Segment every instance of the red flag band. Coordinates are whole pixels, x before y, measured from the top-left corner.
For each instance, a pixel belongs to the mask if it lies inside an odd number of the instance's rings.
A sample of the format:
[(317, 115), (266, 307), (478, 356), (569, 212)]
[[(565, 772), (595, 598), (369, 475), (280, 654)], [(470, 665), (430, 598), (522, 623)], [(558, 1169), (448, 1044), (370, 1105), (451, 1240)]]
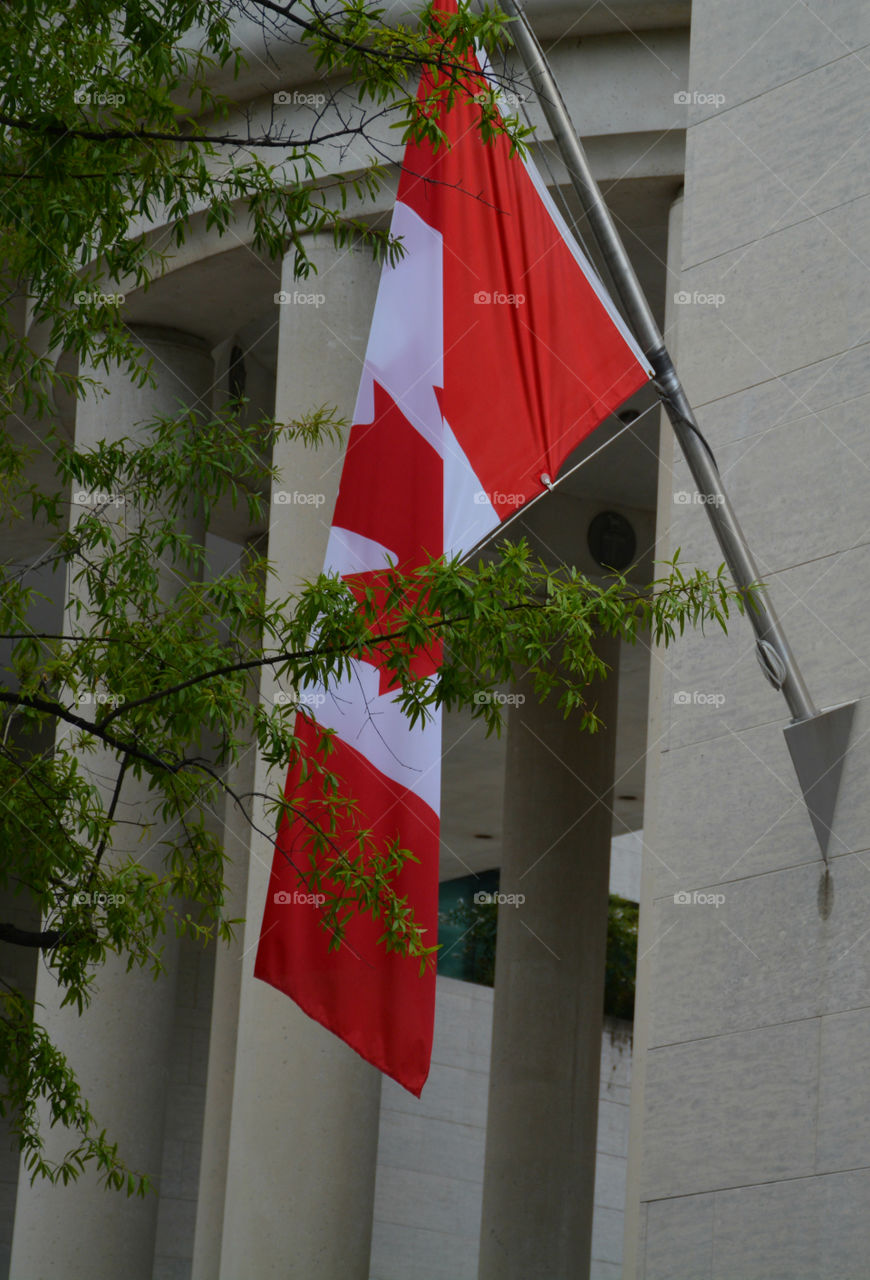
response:
[[(560, 216), (533, 165), (513, 155), (504, 135), (484, 145), (479, 132), (480, 108), (473, 98), (487, 83), (476, 65), (480, 80), (440, 118), (449, 146), (407, 145), (391, 231), (403, 239), (404, 257), (383, 269), (324, 567), (349, 578), (383, 570), (389, 557), (407, 570), (438, 556), (465, 552), (541, 491), (576, 445), (653, 375)], [(254, 974), (282, 991), (367, 1059), (418, 1096), (429, 1073), (435, 998), (434, 969), (419, 977), (419, 961), (387, 951), (376, 941), (383, 930), (367, 915), (352, 919), (342, 948), (335, 950), (295, 866), (306, 866), (305, 832), (325, 809), (316, 781), (295, 769), (287, 779), (287, 793), (300, 817), (280, 825)], [(357, 819), (331, 838), (349, 847), (357, 829), (370, 829), (383, 844), (396, 840), (419, 859), (405, 865), (395, 889), (410, 902), (431, 946), (437, 940), (441, 719), (413, 728), (402, 715), (375, 661), (354, 663), (353, 674), (318, 698), (317, 725), (336, 732), (329, 767), (359, 807)], [(319, 729), (299, 720), (298, 730), (315, 750)], [(433, 81), (424, 72), (419, 95), (428, 99)], [(430, 653), (421, 659), (433, 673), (437, 666)]]

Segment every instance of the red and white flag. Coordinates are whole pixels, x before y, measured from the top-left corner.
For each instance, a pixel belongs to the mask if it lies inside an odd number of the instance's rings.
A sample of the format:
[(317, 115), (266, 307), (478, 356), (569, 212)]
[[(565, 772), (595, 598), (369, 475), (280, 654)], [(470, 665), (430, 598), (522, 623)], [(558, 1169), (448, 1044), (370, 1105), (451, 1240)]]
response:
[[(480, 109), (472, 95), (490, 89), (481, 71), (441, 120), (449, 146), (407, 145), (391, 229), (406, 251), (396, 266), (383, 269), (324, 568), (358, 582), (383, 570), (390, 559), (407, 572), (438, 556), (465, 553), (527, 501), (542, 493), (576, 445), (653, 374), (558, 212), (533, 164), (514, 155), (504, 135), (484, 145), (479, 132)], [(326, 813), (316, 780), (291, 768), (286, 795), (305, 818), (281, 820), (255, 970), (372, 1063), (419, 1097), (429, 1071), (435, 1002), (435, 968), (420, 976), (419, 962), (377, 945), (382, 929), (369, 914), (354, 917), (339, 950), (329, 950), (329, 937), (294, 865), (306, 865), (310, 823)], [(375, 658), (354, 663), (350, 676), (316, 700), (318, 726), (335, 731), (328, 766), (359, 805), (359, 819), (331, 837), (337, 846), (350, 849), (356, 830), (369, 829), (384, 844), (396, 840), (419, 859), (405, 864), (396, 885), (426, 929), (427, 946), (437, 942), (441, 721), (410, 726)], [(314, 752), (320, 730), (300, 717), (296, 729)], [(418, 654), (416, 674), (436, 674), (438, 657)], [(424, 72), (419, 95), (428, 99), (433, 83)]]

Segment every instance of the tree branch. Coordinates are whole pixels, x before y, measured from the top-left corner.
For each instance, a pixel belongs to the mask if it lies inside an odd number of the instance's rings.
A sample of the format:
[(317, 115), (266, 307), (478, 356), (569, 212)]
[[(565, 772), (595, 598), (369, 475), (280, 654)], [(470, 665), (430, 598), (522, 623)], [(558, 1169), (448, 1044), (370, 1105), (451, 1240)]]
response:
[[(358, 640), (339, 646), (318, 646), (305, 650), (294, 652), (283, 651), (273, 656), (264, 656), (230, 664), (201, 673), (177, 684), (122, 704), (109, 712), (99, 723), (102, 728), (121, 715), (157, 701), (203, 682), (223, 676), (287, 662), (296, 662), (326, 654), (350, 654), (366, 646), (376, 648), (382, 644), (401, 640), (407, 635), (409, 628), (404, 627), (389, 633), (374, 635), (363, 640)], [(439, 631), (443, 628), (472, 620), (471, 613), (444, 619), (430, 619), (427, 624), (431, 631)], [(526, 609), (539, 609), (545, 606), (546, 601), (528, 601), (503, 607), (506, 614)]]
[(44, 711), (63, 721), (92, 734), (114, 750), (168, 772), (177, 772), (183, 762), (170, 763), (151, 753), (143, 750), (106, 733), (101, 726), (74, 714), (56, 700), (0, 691), (0, 704), (15, 706), (25, 706), (38, 711)]
[[(469, 65), (454, 61), (441, 55), (428, 58), (423, 56), (392, 51), (380, 50), (350, 40), (332, 31), (325, 25), (319, 26), (299, 16), (293, 9), (296, 0), (283, 4), (277, 3), (273, 0), (253, 0), (257, 5), (271, 13), (288, 20), (312, 36), (323, 39), (349, 52), (361, 54), (389, 64), (402, 63), (411, 68), (434, 66), (440, 70), (469, 72)], [(316, 4), (312, 4), (312, 10), (324, 25), (326, 19), (317, 9)], [(442, 43), (442, 51), (447, 45)]]
[(121, 762), (111, 800), (106, 816), (106, 827), (98, 848), (95, 855), (94, 860), (88, 879), (88, 887), (92, 884), (107, 846), (111, 823), (114, 817), (120, 797), (123, 781), (130, 762), (130, 754), (125, 754)]
[(63, 124), (37, 123), (0, 113), (0, 126), (43, 136), (66, 137), (99, 142), (128, 140), (207, 144), (222, 146), (264, 148), (285, 148), (304, 156), (312, 147), (349, 134), (364, 135), (371, 122), (367, 119), (357, 126), (346, 126), (309, 139), (294, 141), (290, 138), (265, 134), (244, 137), (228, 134), (223, 135), (153, 131), (142, 129), (91, 129), (71, 127)]
[(14, 925), (6, 923), (0, 923), (0, 941), (31, 948), (51, 949), (57, 946), (65, 936), (61, 930), (51, 930), (39, 931), (23, 930)]

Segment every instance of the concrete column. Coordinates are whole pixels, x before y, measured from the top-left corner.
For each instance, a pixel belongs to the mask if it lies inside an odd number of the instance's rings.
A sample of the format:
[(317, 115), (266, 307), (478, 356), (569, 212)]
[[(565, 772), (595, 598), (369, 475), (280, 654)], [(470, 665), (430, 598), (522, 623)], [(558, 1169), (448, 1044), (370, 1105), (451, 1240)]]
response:
[[(870, 1254), (870, 1076), (868, 833), (870, 829), (870, 637), (865, 608), (870, 474), (866, 454), (870, 375), (870, 157), (865, 142), (866, 69), (859, 53), (870, 40), (870, 8), (843, 3), (827, 8), (828, 27), (818, 21), (817, 6), (782, 6), (773, 30), (761, 5), (693, 3), (689, 118), (678, 334), (678, 366), (814, 699), (821, 708), (857, 699), (825, 868), (782, 736), (789, 715), (781, 697), (759, 677), (746, 619), (732, 619), (725, 638), (691, 631), (669, 651), (657, 712), (662, 733), (654, 784), (646, 789), (648, 874), (640, 916), (649, 926), (644, 1035), (636, 1047), (645, 1065), (638, 1260), (632, 1277), (862, 1277)], [(714, 567), (722, 558), (701, 508), (669, 498), (671, 536), (685, 566)], [(692, 488), (685, 464), (676, 457), (672, 492)], [(835, 179), (837, 157), (846, 157), (848, 191)]]
[[(645, 809), (638, 938), (635, 1009), (632, 1050), (629, 1121), (629, 1145), (624, 1226), (623, 1273), (625, 1280), (634, 1280), (639, 1273), (642, 1225), (640, 1203), (646, 1058), (650, 1027), (650, 996), (651, 968), (656, 937), (656, 926), (652, 909), (656, 877), (653, 862), (647, 851), (658, 846), (658, 810), (649, 802)], [(647, 742), (653, 745), (646, 758), (644, 796), (650, 798), (657, 793), (662, 755), (661, 742), (667, 743), (663, 696), (670, 672), (666, 653), (653, 647), (651, 653)], [(671, 518), (673, 507), (675, 437), (666, 413), (661, 413), (655, 554), (656, 562), (662, 562), (672, 555)], [(668, 228), (667, 282), (665, 304), (665, 339), (673, 359), (679, 365), (676, 343), (676, 295), (680, 289), (684, 195), (682, 189), (670, 208)]]
[[(174, 1008), (176, 939), (170, 932), (165, 941), (166, 974), (156, 982), (148, 970), (127, 972), (124, 958), (111, 958), (99, 969), (95, 999), (82, 1017), (59, 1007), (61, 994), (51, 974), (43, 966), (38, 969), (36, 994), (41, 1020), (71, 1063), (98, 1123), (119, 1144), (119, 1153), (130, 1166), (155, 1178), (160, 1173), (169, 1048)], [(31, 1187), (26, 1169), (20, 1169), (10, 1271), (15, 1280), (151, 1280), (158, 1199), (156, 1193), (141, 1199), (105, 1191), (89, 1168), (73, 1185), (54, 1187), (40, 1180)], [(136, 425), (178, 410), (179, 402), (192, 406), (209, 396), (212, 368), (209, 352), (196, 338), (167, 330), (147, 330), (140, 335), (152, 356), (156, 386), (135, 387), (119, 372), (96, 374), (110, 392), (101, 398), (90, 396), (78, 406), (75, 429), (80, 447), (136, 434)], [(115, 857), (136, 855), (144, 864), (156, 857), (162, 833), (158, 824), (141, 843), (138, 829), (121, 827)], [(118, 817), (137, 822), (147, 820), (153, 808), (144, 783), (129, 779), (124, 786)], [(56, 1158), (75, 1142), (60, 1128), (46, 1134), (48, 1155)], [(101, 759), (97, 753), (86, 761), (101, 785), (112, 785), (101, 778)], [(167, 588), (173, 578), (166, 566)]]
[[(236, 953), (217, 963), (215, 1005), (226, 995), (236, 1011), (235, 1033), (222, 1022), (213, 1035), (208, 1087), (204, 1152), (217, 1151), (221, 1167), (210, 1177), (208, 1202), (200, 1200), (194, 1268), (196, 1280), (235, 1280), (244, 1275), (263, 1280), (368, 1280), (380, 1096), (380, 1074), (303, 1013), (285, 996), (252, 976), (272, 856), (271, 822), (263, 819), (252, 836), (244, 911), (246, 922)], [(280, 328), (275, 412), (278, 420), (289, 421), (327, 401), (349, 419), (354, 406), (379, 274), (367, 254), (337, 253), (330, 242), (313, 248), (319, 274), (304, 282), (293, 282), (291, 258), (284, 267), (283, 291), (287, 301), (275, 305)], [(278, 572), (269, 589), (283, 596), (321, 569), (339, 480), (342, 450), (331, 445), (316, 451), (285, 441), (274, 459), (283, 473), (274, 490), (325, 495), (325, 504), (272, 502), (268, 554)], [(259, 761), (254, 785), (258, 792), (283, 785), (283, 777), (270, 776)], [(274, 690), (265, 672), (260, 696), (270, 699)], [(223, 1180), (223, 1200), (216, 1196), (217, 1181)]]
[[(216, 1280), (220, 1269), (224, 1197), (226, 1192), (230, 1121), (232, 1105), (244, 942), (244, 932), (240, 931), (230, 945), (218, 943), (215, 954), (214, 983), (210, 1026), (202, 1153), (199, 1176), (191, 1280)], [(250, 836), (249, 825), (233, 804), (224, 806), (224, 848), (230, 861), (225, 874), (227, 889), (226, 916), (239, 919), (245, 912)], [(240, 762), (231, 774), (230, 784), (241, 795), (251, 790), (254, 777), (254, 761), (249, 757)]]
[(600, 648), (612, 675), (590, 691), (606, 727), (593, 736), (579, 732), (576, 719), (563, 720), (554, 703), (537, 704), (529, 677), (515, 687), (527, 700), (510, 712), (501, 893), (526, 897), (522, 905), (500, 905), (479, 1280), (581, 1280), (589, 1274), (605, 963), (611, 829), (610, 794), (613, 783), (618, 644), (607, 639)]

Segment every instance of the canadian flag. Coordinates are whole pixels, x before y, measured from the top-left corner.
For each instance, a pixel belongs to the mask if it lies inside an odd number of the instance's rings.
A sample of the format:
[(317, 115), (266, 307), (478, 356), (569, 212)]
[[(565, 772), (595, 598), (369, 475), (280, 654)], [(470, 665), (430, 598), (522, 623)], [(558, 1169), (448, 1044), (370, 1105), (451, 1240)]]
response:
[[(472, 62), (466, 89), (440, 117), (449, 145), (408, 144), (390, 229), (405, 248), (400, 262), (383, 269), (324, 567), (358, 584), (383, 571), (389, 559), (408, 571), (441, 555), (464, 553), (547, 486), (570, 451), (653, 374), (563, 221), (532, 162), (511, 154), (505, 135), (485, 145), (479, 133), (480, 108), (473, 96), (491, 88), (477, 62)], [(370, 914), (353, 917), (341, 947), (335, 951), (297, 868), (307, 866), (310, 827), (326, 814), (317, 780), (292, 767), (285, 792), (295, 808), (280, 823), (255, 972), (418, 1097), (428, 1076), (434, 1023), (435, 971), (378, 944), (382, 929)], [(296, 730), (314, 752), (322, 729), (335, 730), (328, 766), (358, 805), (357, 818), (330, 837), (335, 846), (350, 848), (359, 829), (414, 852), (395, 885), (426, 929), (427, 945), (437, 941), (441, 718), (411, 727), (394, 700), (394, 693), (375, 658), (354, 663), (350, 676), (315, 699), (317, 726), (299, 717)], [(438, 649), (417, 654), (416, 673), (437, 675)], [(424, 72), (419, 96), (429, 98), (434, 81)], [(454, 0), (443, 0), (442, 10), (455, 13)]]

